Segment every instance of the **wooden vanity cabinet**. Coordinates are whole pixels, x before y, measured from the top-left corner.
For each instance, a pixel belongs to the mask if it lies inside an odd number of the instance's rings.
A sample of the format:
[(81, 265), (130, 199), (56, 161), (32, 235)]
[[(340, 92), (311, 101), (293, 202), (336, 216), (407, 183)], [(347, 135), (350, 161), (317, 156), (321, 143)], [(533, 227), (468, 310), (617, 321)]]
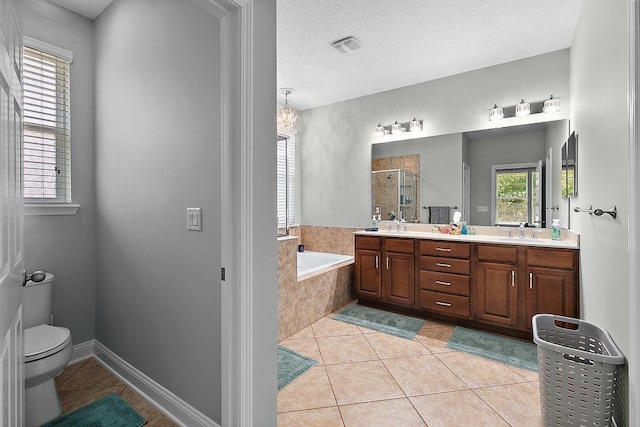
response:
[(475, 308), (475, 320), (492, 323), (502, 326), (518, 326), (518, 251), (517, 247), (478, 244), (476, 249), (477, 253), (475, 292), (474, 298)]
[(388, 238), (369, 236), (356, 236), (355, 251), (355, 294), (359, 298), (391, 303), (404, 306), (413, 307), (415, 303), (415, 252), (413, 239)]
[(577, 263), (578, 251), (555, 249), (526, 248), (526, 276), (528, 281), (526, 295), (526, 330), (532, 330), (531, 318), (537, 313), (547, 313), (574, 317), (578, 317), (578, 296)]
[(420, 268), (419, 275), (419, 308), (454, 317), (470, 318), (470, 265), (471, 243), (461, 243), (457, 242), (422, 240), (419, 244)]
[(383, 295), (385, 301), (392, 303), (410, 307), (414, 307), (415, 301), (415, 252), (413, 239), (384, 238), (383, 243), (384, 266)]

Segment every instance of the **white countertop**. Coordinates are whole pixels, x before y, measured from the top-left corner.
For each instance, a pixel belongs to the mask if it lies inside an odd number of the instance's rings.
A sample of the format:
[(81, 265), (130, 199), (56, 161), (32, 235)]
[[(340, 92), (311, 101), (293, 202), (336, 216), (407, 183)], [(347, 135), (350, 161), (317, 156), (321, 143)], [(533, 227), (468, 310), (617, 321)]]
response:
[[(563, 230), (563, 240), (559, 241), (549, 239), (551, 230), (541, 230), (539, 235), (536, 239), (532, 239), (530, 228), (525, 229), (526, 238), (519, 238), (519, 231), (516, 227), (512, 231), (513, 237), (507, 237), (507, 233), (504, 229), (495, 227), (484, 227), (476, 226), (472, 227), (476, 230), (476, 235), (448, 234), (423, 230), (427, 224), (407, 224), (407, 231), (389, 231), (385, 228), (379, 228), (379, 231), (359, 231), (354, 234), (359, 235), (421, 239), (484, 243), (511, 245), (538, 246), (554, 248), (579, 249), (579, 235), (568, 230)], [(427, 227), (432, 228), (432, 224)], [(403, 228), (404, 224), (400, 226)]]

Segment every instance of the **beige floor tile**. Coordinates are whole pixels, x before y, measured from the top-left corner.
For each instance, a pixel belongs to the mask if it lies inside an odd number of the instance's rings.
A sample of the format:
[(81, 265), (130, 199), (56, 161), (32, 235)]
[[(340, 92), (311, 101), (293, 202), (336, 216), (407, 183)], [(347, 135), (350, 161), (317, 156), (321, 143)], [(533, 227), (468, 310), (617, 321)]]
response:
[(311, 358), (317, 361), (321, 366), (323, 363), (322, 357), (315, 338), (309, 339), (288, 339), (284, 341), (279, 344), (298, 353)]
[(427, 427), (418, 413), (407, 398), (397, 399), (380, 401), (341, 406), (340, 409), (345, 427), (388, 427), (392, 426), (413, 427)]
[(511, 369), (515, 372), (520, 375), (528, 381), (538, 381), (539, 379), (539, 373), (524, 369), (512, 366), (509, 366), (510, 370)]
[(119, 380), (94, 359), (90, 359), (85, 363), (70, 376), (68, 380), (64, 381), (58, 388), (59, 391), (78, 390), (89, 390), (97, 388), (120, 387), (124, 387), (124, 383)]
[(539, 389), (535, 383), (526, 382), (526, 383), (515, 384), (483, 388), (475, 389), (475, 393), (513, 426), (524, 427), (537, 427), (542, 425), (541, 418), (541, 411), (539, 393)]
[(362, 334), (358, 335), (330, 336), (317, 337), (317, 343), (325, 365), (340, 363), (353, 362), (371, 360), (378, 360), (378, 356), (364, 336)]
[(343, 427), (344, 425), (339, 411), (337, 407), (331, 407), (329, 408), (325, 408), (283, 413), (278, 413), (277, 418), (277, 427)]
[(433, 353), (448, 352), (452, 350), (445, 347), (454, 330), (454, 326), (439, 326), (435, 327), (423, 327), (415, 337), (420, 341)]
[(68, 365), (64, 368), (63, 372), (55, 378), (56, 387), (60, 387), (60, 385), (66, 381), (76, 372), (90, 360), (86, 359), (76, 363)]
[(290, 340), (307, 339), (314, 338), (314, 335), (313, 330), (311, 326), (308, 326), (295, 334), (286, 339)]
[[(117, 386), (113, 386), (97, 384), (90, 388), (80, 388), (66, 389), (64, 390), (58, 389), (59, 397), (61, 401), (64, 414), (72, 412), (95, 401), (105, 397), (108, 395), (113, 393), (118, 394), (122, 393), (126, 387), (124, 384)], [(68, 384), (71, 380), (64, 383)]]
[(457, 390), (469, 388), (434, 355), (421, 355), (402, 358), (386, 359), (382, 361), (407, 396), (411, 396)]
[(325, 317), (311, 325), (316, 338), (324, 336), (354, 335), (361, 335), (360, 329), (355, 325), (331, 319), (330, 317)]
[(409, 340), (382, 333), (364, 334), (367, 340), (381, 359), (427, 354), (431, 354), (429, 350), (418, 339)]
[(342, 405), (405, 397), (402, 391), (381, 361), (369, 361), (365, 362), (360, 362), (331, 365), (325, 365), (338, 405)]
[(122, 393), (121, 396), (134, 410), (147, 420), (145, 427), (177, 427), (178, 425), (169, 418), (135, 391), (127, 387)]
[(526, 379), (511, 369), (508, 365), (481, 357), (455, 351), (435, 355), (464, 382), (471, 388), (482, 387), (494, 385), (518, 383), (527, 381)]
[(315, 366), (289, 384), (278, 392), (277, 401), (277, 408), (278, 412), (288, 412), (326, 407), (337, 406), (331, 386), (324, 366)]
[(418, 412), (430, 427), (474, 426), (475, 427), (508, 427), (509, 425), (488, 405), (471, 390), (462, 390), (445, 393), (440, 393), (422, 396), (412, 397), (409, 399)]

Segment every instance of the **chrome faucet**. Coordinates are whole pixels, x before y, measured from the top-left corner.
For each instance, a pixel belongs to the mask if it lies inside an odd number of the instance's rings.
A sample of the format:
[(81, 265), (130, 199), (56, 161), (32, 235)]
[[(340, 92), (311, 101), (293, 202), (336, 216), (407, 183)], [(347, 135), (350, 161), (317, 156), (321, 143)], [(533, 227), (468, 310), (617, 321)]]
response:
[(525, 230), (524, 223), (520, 223), (519, 230), (519, 238), (524, 239), (525, 237)]
[(537, 239), (537, 233), (540, 232), (541, 232), (541, 230), (536, 228), (532, 230), (531, 239)]

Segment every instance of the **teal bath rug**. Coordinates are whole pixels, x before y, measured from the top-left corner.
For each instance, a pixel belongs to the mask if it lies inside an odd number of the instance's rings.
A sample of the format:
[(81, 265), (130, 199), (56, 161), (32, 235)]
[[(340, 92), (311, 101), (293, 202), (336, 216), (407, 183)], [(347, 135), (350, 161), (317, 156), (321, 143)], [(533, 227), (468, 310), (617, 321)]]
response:
[(536, 372), (538, 371), (537, 358), (537, 348), (535, 344), (486, 332), (468, 329), (458, 326), (456, 326), (453, 334), (446, 345), (446, 347), (452, 349), (468, 353), (487, 358), (521, 368)]
[(333, 319), (364, 327), (388, 334), (411, 340), (427, 321), (424, 320), (385, 311), (361, 306), (354, 303), (333, 316)]
[(308, 357), (302, 355), (287, 348), (278, 345), (278, 392), (284, 387), (318, 363), (318, 362)]
[(64, 426), (65, 427), (139, 427), (146, 423), (146, 420), (131, 408), (121, 397), (116, 394), (111, 394), (103, 398), (85, 406), (71, 413), (63, 415), (46, 424), (42, 427)]

